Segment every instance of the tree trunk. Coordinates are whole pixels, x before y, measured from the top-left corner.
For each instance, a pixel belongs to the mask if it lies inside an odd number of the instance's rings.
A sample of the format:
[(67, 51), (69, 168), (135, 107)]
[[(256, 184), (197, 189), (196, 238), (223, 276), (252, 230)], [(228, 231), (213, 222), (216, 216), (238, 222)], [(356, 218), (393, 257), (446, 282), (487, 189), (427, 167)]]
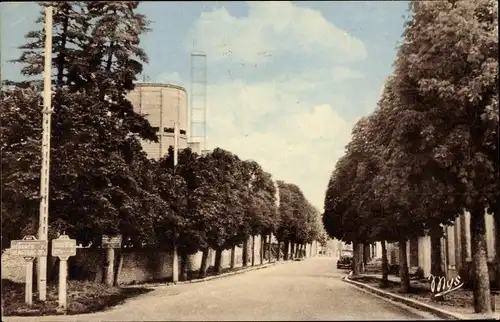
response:
[(234, 269), (235, 267), (235, 258), (236, 246), (234, 246), (231, 248), (230, 259), (230, 269)]
[(180, 263), (179, 276), (179, 280), (184, 281), (186, 281), (188, 278), (187, 274), (188, 266), (188, 254), (187, 254), (183, 252), (180, 255)]
[(410, 281), (408, 268), (407, 253), (407, 245), (406, 240), (400, 240), (398, 244), (399, 252), (399, 273), (401, 281), (400, 286), (400, 291), (403, 293), (408, 293), (410, 288)]
[(365, 267), (366, 267), (368, 263), (371, 259), (370, 249), (370, 245), (371, 244), (367, 243), (365, 244), (364, 245), (363, 254), (363, 258)]
[(295, 243), (291, 242), (290, 245), (290, 259), (292, 260), (294, 259), (295, 251), (295, 247), (296, 247)]
[(289, 259), (289, 244), (290, 244), (288, 240), (285, 240), (284, 243), (283, 247), (284, 249), (284, 259), (285, 261)]
[(222, 266), (221, 268), (222, 253), (222, 249), (218, 248), (220, 249), (216, 249), (215, 257), (214, 270), (215, 275), (220, 275)]
[(359, 262), (360, 264), (360, 273), (363, 274), (365, 273), (365, 268), (364, 251), (364, 245), (361, 243), (358, 244), (360, 260)]
[(475, 313), (491, 313), (492, 309), (491, 307), (489, 274), (487, 265), (486, 242), (485, 214), (484, 209), (479, 208), (471, 212), (470, 228), (471, 234), (472, 267), (473, 271), (473, 281), (474, 303)]
[(462, 263), (462, 268), (469, 274), (467, 262), (467, 249), (468, 245), (467, 234), (467, 226), (465, 220), (465, 214), (460, 215), (460, 237), (461, 251), (460, 255)]
[(386, 241), (384, 240), (381, 241), (382, 249), (382, 286), (384, 287), (388, 287), (388, 278), (389, 268), (388, 261), (387, 250)]
[(496, 287), (499, 291), (500, 289), (500, 213), (495, 213), (493, 219), (494, 217), (495, 235), (495, 266), (494, 264), (495, 270), (495, 281)]
[(439, 277), (444, 276), (444, 273), (442, 269), (441, 242), (441, 238), (443, 234), (443, 229), (439, 225), (435, 227), (431, 228), (430, 234), (431, 244), (431, 275)]
[(255, 253), (255, 235), (252, 235), (252, 250), (251, 265), (254, 266), (255, 264), (255, 256), (256, 258)]
[(248, 265), (248, 238), (245, 238), (243, 242), (242, 251), (242, 265), (243, 267), (247, 267)]
[(209, 249), (208, 248), (204, 248), (202, 252), (202, 256), (201, 263), (199, 271), (199, 278), (204, 278), (206, 275), (207, 270), (208, 266)]
[[(268, 262), (271, 263), (272, 261), (272, 234), (269, 234), (268, 251), (268, 257), (269, 255)], [(278, 246), (278, 250), (279, 252), (279, 248)]]
[(263, 265), (264, 261), (265, 245), (266, 240), (266, 236), (262, 234), (261, 233), (260, 247), (260, 265)]
[(359, 247), (359, 243), (357, 242), (353, 242), (353, 275), (356, 276), (361, 274), (361, 266), (362, 259), (360, 255)]
[(279, 261), (280, 260), (281, 248), (281, 243), (282, 242), (278, 241), (277, 246), (277, 256), (276, 261)]

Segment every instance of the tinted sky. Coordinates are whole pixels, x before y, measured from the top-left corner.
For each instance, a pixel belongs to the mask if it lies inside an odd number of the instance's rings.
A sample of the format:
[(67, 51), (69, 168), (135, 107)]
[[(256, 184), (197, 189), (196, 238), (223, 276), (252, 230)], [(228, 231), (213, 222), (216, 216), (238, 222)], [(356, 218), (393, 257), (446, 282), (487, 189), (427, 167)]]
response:
[[(194, 49), (207, 53), (207, 68), (208, 148), (219, 147), (230, 150), (244, 159), (254, 159), (277, 179), (297, 184), (315, 206), (322, 210), (325, 190), (336, 161), (344, 152), (344, 147), (349, 140), (352, 126), (361, 116), (368, 115), (376, 106), (385, 78), (390, 75), (408, 6), (405, 1), (244, 2), (144, 2), (139, 9), (152, 21), (152, 31), (144, 36), (142, 45), (151, 60), (145, 69), (150, 81), (175, 83), (190, 89), (190, 54)], [(5, 62), (20, 55), (16, 47), (23, 43), (25, 32), (37, 28), (34, 23), (39, 10), (35, 3), (2, 3), (1, 24), (2, 78), (20, 78), (18, 66)]]

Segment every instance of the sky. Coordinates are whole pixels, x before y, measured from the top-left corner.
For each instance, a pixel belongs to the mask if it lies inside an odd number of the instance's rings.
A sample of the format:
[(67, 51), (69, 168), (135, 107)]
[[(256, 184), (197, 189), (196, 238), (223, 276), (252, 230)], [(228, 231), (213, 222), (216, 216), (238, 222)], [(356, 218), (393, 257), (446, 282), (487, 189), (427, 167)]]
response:
[[(151, 22), (152, 31), (142, 37), (141, 45), (150, 58), (144, 71), (150, 82), (168, 82), (190, 88), (191, 51), (206, 52), (207, 84), (207, 145), (209, 149), (220, 147), (237, 154), (240, 158), (256, 160), (276, 180), (281, 180), (298, 185), (312, 204), (322, 211), (326, 188), (336, 162), (343, 154), (350, 139), (352, 127), (360, 117), (368, 115), (376, 108), (386, 78), (391, 74), (408, 7), (406, 1), (328, 1), (204, 2), (143, 2), (139, 9)], [(20, 56), (16, 46), (23, 44), (26, 31), (38, 29), (34, 22), (40, 9), (34, 3), (1, 3), (1, 48), (2, 78), (20, 79), (19, 66), (7, 61)]]

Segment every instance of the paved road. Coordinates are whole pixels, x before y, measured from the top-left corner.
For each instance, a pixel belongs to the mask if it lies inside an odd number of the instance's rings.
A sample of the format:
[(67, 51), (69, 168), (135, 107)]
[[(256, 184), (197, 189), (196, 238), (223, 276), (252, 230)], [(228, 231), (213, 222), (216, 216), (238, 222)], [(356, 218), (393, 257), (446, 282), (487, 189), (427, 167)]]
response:
[[(36, 318), (37, 321), (92, 321), (185, 320), (203, 320), (207, 321), (240, 320), (293, 320), (300, 321), (323, 320), (384, 320), (437, 319), (432, 316), (407, 309), (360, 290), (340, 280), (346, 273), (335, 270), (335, 260), (331, 258), (312, 258), (304, 261), (281, 264), (263, 269), (201, 283), (164, 287), (129, 301), (108, 311), (90, 315), (58, 317)], [(5, 321), (27, 321), (26, 318), (6, 318)]]

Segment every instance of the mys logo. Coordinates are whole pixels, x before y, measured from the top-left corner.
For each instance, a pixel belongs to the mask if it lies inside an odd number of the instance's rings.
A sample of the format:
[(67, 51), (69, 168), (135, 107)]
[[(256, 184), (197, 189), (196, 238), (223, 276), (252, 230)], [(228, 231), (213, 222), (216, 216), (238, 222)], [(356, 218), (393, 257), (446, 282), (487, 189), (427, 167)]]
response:
[(461, 281), (460, 275), (451, 280), (446, 280), (446, 278), (441, 276), (441, 277), (430, 275), (428, 280), (431, 280), (431, 292), (433, 293), (434, 297), (438, 297), (454, 291), (462, 287), (465, 283)]

